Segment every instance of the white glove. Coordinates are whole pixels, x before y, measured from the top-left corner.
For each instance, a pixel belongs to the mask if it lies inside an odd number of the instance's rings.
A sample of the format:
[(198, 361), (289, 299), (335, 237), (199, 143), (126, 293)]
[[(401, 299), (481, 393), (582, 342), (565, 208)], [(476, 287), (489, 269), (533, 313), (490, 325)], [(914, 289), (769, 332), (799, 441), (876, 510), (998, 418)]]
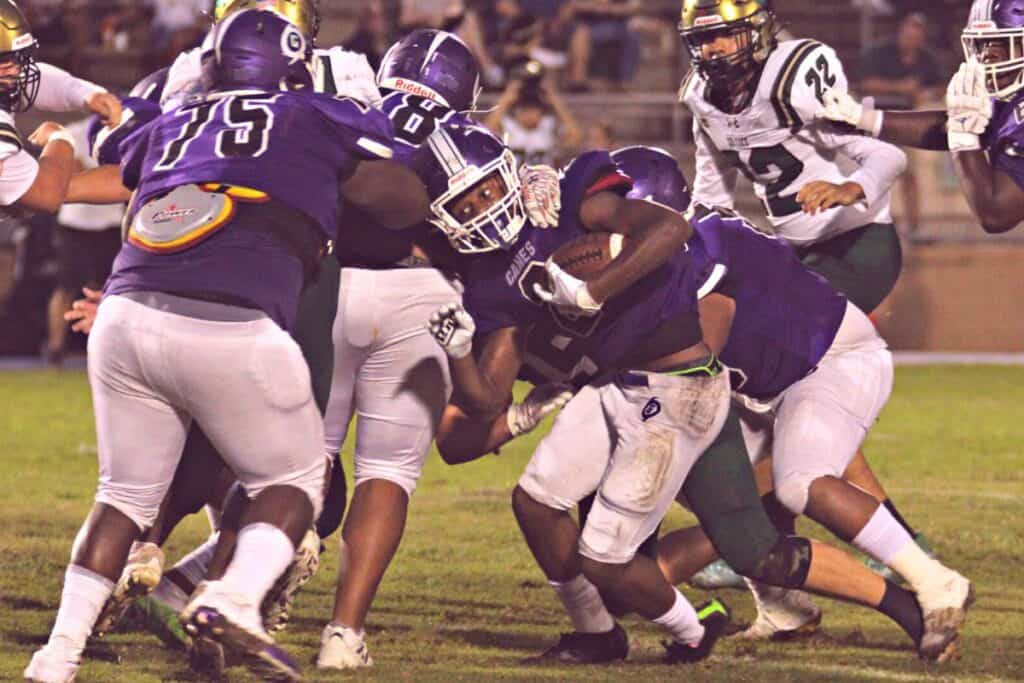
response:
[(602, 305), (594, 300), (590, 293), (586, 283), (561, 269), (550, 257), (545, 264), (545, 269), (548, 275), (548, 286), (546, 287), (541, 283), (534, 283), (534, 290), (537, 296), (544, 302), (552, 305), (560, 312), (572, 315), (595, 316), (601, 309)]
[[(376, 83), (376, 76), (365, 55), (336, 47), (331, 49), (328, 56), (332, 69), (338, 96), (351, 98), (373, 107), (380, 107), (382, 103), (382, 98)], [(319, 60), (314, 60), (318, 68), (322, 68)]]
[(557, 227), (561, 205), (561, 191), (558, 172), (548, 165), (528, 166), (524, 165), (519, 168), (519, 175), (522, 188), (522, 195), (529, 220), (535, 227), (542, 228)]
[(427, 324), (427, 329), (437, 342), (451, 358), (458, 359), (466, 357), (472, 351), (472, 341), (476, 328), (474, 320), (461, 304), (453, 303), (444, 305), (433, 314)]
[(946, 96), (947, 114), (947, 132), (950, 151), (981, 150), (980, 136), (986, 131), (993, 113), (992, 101), (985, 84), (986, 79), (983, 65), (972, 57), (962, 64), (949, 83)]
[(550, 383), (534, 387), (521, 404), (512, 403), (507, 410), (506, 414), (508, 429), (513, 438), (529, 432), (534, 429), (549, 415), (565, 406), (573, 397), (574, 391), (571, 385), (560, 383)]
[(833, 87), (824, 93), (824, 108), (817, 113), (817, 117), (850, 125), (860, 130), (870, 133), (875, 137), (879, 136), (883, 116), (881, 112), (866, 106), (856, 100), (845, 90)]

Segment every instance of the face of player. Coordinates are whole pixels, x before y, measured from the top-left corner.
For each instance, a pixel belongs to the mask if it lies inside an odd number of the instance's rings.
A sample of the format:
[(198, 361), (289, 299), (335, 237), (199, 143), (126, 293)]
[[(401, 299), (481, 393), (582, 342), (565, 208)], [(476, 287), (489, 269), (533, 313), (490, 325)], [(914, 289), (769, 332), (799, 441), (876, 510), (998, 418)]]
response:
[(700, 47), (701, 57), (708, 61), (719, 58), (735, 55), (749, 43), (748, 33), (744, 31), (723, 31), (710, 34), (702, 43)]
[(21, 70), (18, 60), (12, 55), (7, 55), (0, 58), (0, 88), (5, 89), (9, 89), (15, 85), (19, 77)]
[(448, 208), (449, 213), (459, 222), (463, 225), (484, 214), (496, 203), (504, 197), (506, 193), (504, 183), (499, 174), (495, 172), (485, 178), (470, 189), (451, 202)]
[[(1004, 38), (990, 40), (982, 44), (978, 54), (978, 59), (984, 64), (990, 64), (1004, 62), (1010, 59), (1009, 39)], [(1004, 88), (1011, 84), (1016, 77), (1016, 72), (1002, 73), (996, 77), (996, 85), (998, 89)]]

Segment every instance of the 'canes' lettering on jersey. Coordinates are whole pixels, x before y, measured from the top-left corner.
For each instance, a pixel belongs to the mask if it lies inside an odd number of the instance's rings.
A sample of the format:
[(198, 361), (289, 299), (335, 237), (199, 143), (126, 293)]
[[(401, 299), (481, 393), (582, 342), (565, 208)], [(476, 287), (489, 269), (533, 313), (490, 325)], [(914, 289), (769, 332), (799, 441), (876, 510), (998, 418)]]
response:
[(993, 101), (994, 111), (988, 128), (983, 138), (984, 145), (989, 151), (992, 165), (995, 169), (1009, 175), (1024, 190), (1024, 92), (1020, 92), (1009, 102)]
[(726, 273), (713, 289), (733, 299), (737, 307), (728, 341), (720, 356), (724, 364), (738, 372), (733, 374), (734, 389), (759, 400), (774, 397), (811, 371), (830, 347), (846, 311), (847, 301), (820, 276), (805, 267), (786, 243), (759, 232), (741, 217), (702, 205), (695, 205), (693, 220), (694, 234), (690, 241), (694, 276), (703, 280), (717, 264), (725, 267)]
[(693, 69), (681, 86), (680, 99), (693, 113), (698, 156), (693, 197), (711, 205), (733, 207), (732, 191), (737, 169), (752, 181), (777, 233), (792, 242), (808, 243), (874, 222), (890, 222), (888, 187), (877, 193), (867, 192), (868, 203), (813, 215), (803, 213), (795, 197), (802, 186), (813, 181), (843, 183), (851, 178), (837, 165), (835, 149), (841, 149), (844, 155), (856, 161), (882, 142), (840, 132), (833, 125), (814, 119), (822, 107), (824, 92), (831, 87), (845, 88), (847, 81), (841, 63), (832, 48), (812, 40), (781, 42), (766, 61), (752, 102), (738, 114), (725, 113), (710, 101), (710, 83)]
[(512, 249), (473, 255), (460, 260), (460, 271), (465, 285), (464, 304), (476, 322), (478, 333), (485, 334), (506, 327), (534, 324), (553, 332), (552, 325), (559, 330), (546, 339), (540, 334), (535, 338), (553, 344), (550, 350), (538, 345), (535, 355), (548, 370), (562, 372), (565, 377), (596, 374), (596, 369), (613, 366), (643, 342), (665, 321), (696, 310), (695, 290), (686, 288), (689, 258), (683, 251), (620, 295), (607, 302), (599, 315), (592, 318), (570, 318), (558, 315), (536, 297), (533, 286), (546, 276), (543, 263), (561, 246), (586, 233), (579, 220), (579, 210), (583, 201), (592, 194), (603, 190), (625, 192), (630, 187), (629, 178), (618, 171), (608, 152), (598, 151), (582, 154), (565, 169), (561, 187), (563, 204), (558, 229), (540, 230), (527, 223)]

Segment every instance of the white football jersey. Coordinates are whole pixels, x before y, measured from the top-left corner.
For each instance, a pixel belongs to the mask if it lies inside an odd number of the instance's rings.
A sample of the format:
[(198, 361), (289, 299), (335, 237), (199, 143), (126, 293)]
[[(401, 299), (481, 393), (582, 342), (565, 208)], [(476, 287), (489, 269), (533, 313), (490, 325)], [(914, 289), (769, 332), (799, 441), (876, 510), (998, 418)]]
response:
[(24, 151), (22, 139), (15, 126), (15, 120), (11, 113), (0, 109), (0, 205), (6, 206), (13, 204), (27, 192), (34, 182), (39, 170), (39, 164), (28, 152)]
[[(726, 114), (708, 101), (709, 84), (694, 68), (683, 81), (679, 98), (693, 113), (696, 148), (696, 174), (693, 194), (695, 199), (713, 205), (732, 207), (737, 174), (741, 172), (751, 180), (776, 233), (794, 244), (812, 244), (871, 223), (890, 223), (890, 184), (905, 169), (906, 157), (897, 148), (872, 138), (839, 130), (835, 125), (815, 118), (822, 109), (824, 92), (831, 87), (846, 89), (848, 82), (836, 53), (829, 47), (813, 40), (782, 41), (767, 59), (751, 103), (739, 114)], [(812, 215), (804, 213), (795, 198), (800, 189), (812, 181), (857, 182), (864, 188), (865, 199), (853, 206), (835, 208)]]

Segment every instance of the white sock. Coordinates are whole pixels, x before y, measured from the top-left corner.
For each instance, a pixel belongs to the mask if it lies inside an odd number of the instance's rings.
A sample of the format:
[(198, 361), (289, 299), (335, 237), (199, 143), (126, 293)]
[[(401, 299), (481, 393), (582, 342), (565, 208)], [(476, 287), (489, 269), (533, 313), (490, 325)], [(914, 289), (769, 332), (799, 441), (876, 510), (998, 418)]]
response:
[(891, 558), (888, 566), (900, 574), (915, 591), (944, 578), (949, 575), (950, 570), (935, 559), (931, 557), (914, 542), (910, 542)]
[(214, 531), (206, 541), (181, 559), (174, 565), (173, 569), (187, 579), (194, 587), (204, 580), (207, 574), (209, 565), (212, 559), (219, 536), (219, 531)]
[(852, 545), (881, 563), (893, 568), (891, 562), (896, 555), (909, 544), (915, 545), (911, 536), (896, 520), (894, 516), (883, 505), (879, 505), (875, 512), (869, 520), (852, 541)]
[(180, 587), (175, 583), (164, 577), (153, 591), (150, 596), (177, 612), (181, 612), (185, 607), (188, 602), (189, 595)]
[(572, 622), (575, 631), (583, 633), (604, 633), (612, 630), (615, 625), (613, 618), (604, 605), (598, 590), (584, 575), (580, 574), (568, 582), (548, 581), (562, 603)]
[(694, 608), (678, 589), (673, 589), (675, 593), (675, 601), (672, 607), (663, 615), (654, 619), (654, 622), (666, 628), (677, 642), (693, 646), (698, 645), (704, 636), (705, 628), (700, 622), (697, 614)]
[(58, 614), (47, 645), (58, 648), (76, 662), (79, 659), (103, 606), (112, 593), (115, 584), (106, 578), (82, 567), (70, 564), (66, 571)]
[(208, 504), (204, 507), (213, 532), (219, 531), (221, 524), (223, 514), (222, 511)]
[(294, 559), (295, 547), (285, 533), (277, 527), (268, 523), (256, 523), (245, 526), (239, 533), (235, 554), (223, 577), (223, 584), (231, 590), (249, 597), (252, 603), (258, 606), (279, 576), (285, 571)]

